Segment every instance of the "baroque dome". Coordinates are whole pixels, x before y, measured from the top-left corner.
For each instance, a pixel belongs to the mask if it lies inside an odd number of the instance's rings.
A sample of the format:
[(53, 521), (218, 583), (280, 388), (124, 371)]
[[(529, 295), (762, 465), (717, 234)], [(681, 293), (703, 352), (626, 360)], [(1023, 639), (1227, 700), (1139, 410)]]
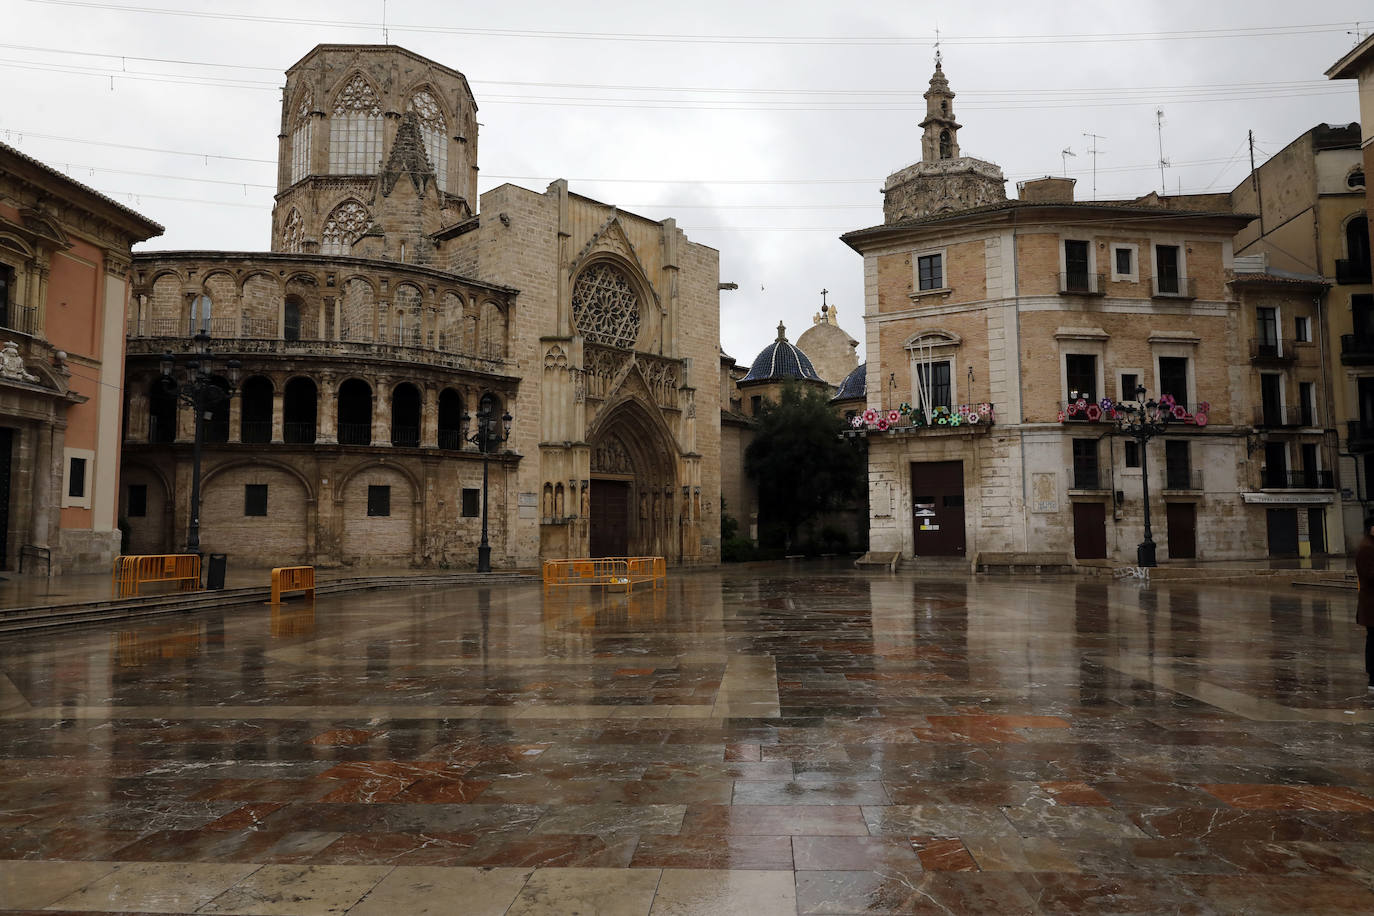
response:
[(778, 337), (773, 343), (763, 349), (754, 360), (748, 373), (739, 383), (773, 381), (792, 378), (816, 381), (822, 381), (805, 353), (787, 341), (784, 324), (780, 322), (778, 326)]

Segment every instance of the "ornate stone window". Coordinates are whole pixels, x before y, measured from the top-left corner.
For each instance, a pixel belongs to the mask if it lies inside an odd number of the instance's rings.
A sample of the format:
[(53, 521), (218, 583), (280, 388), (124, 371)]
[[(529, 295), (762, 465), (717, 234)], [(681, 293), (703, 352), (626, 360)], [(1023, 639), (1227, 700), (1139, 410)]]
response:
[(440, 191), (447, 191), (447, 176), (448, 142), (446, 122), (442, 110), (434, 96), (428, 90), (420, 90), (411, 97), (406, 110), (416, 112), (420, 122), (422, 136), (426, 155), (435, 172), (437, 185)]
[(313, 106), (313, 97), (308, 90), (301, 94), (295, 115), (296, 120), (291, 132), (291, 156), (290, 183), (294, 184), (302, 180), (309, 174), (311, 157), (311, 136), (310, 113)]
[(633, 348), (639, 334), (641, 319), (638, 297), (627, 277), (619, 269), (608, 263), (602, 262), (594, 264), (579, 275), (574, 284), (572, 295), (573, 318), (579, 333), (593, 342), (620, 348)]
[(359, 73), (353, 77), (336, 98), (331, 119), (330, 138), (330, 173), (335, 174), (370, 174), (378, 171), (382, 155), (383, 117), (380, 101), (372, 88)]
[(333, 255), (346, 255), (350, 253), (351, 246), (369, 227), (371, 220), (366, 208), (356, 201), (346, 201), (334, 209), (326, 220), (322, 234), (321, 253)]
[(290, 253), (298, 253), (302, 251), (304, 234), (303, 220), (298, 209), (293, 207), (288, 214), (282, 230), (283, 251)]

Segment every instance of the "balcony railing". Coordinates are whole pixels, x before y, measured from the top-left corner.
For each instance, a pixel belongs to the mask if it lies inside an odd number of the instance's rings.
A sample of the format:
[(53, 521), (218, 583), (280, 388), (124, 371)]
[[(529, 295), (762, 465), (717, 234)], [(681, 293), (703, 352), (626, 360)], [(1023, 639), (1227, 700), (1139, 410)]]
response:
[(1345, 285), (1366, 284), (1371, 282), (1371, 261), (1364, 259), (1337, 259), (1336, 264), (1336, 283)]
[(1266, 489), (1334, 489), (1333, 472), (1329, 470), (1310, 469), (1290, 470), (1277, 470), (1265, 469), (1262, 475), (1262, 487)]
[(391, 432), (392, 445), (396, 447), (408, 447), (415, 448), (420, 446), (420, 427), (404, 426), (393, 426)]
[(158, 444), (168, 444), (174, 442), (176, 437), (176, 420), (174, 415), (164, 424), (157, 415), (149, 416), (148, 437), (148, 442)]
[(1059, 291), (1061, 295), (1084, 295), (1099, 296), (1105, 294), (1105, 275), (1100, 273), (1063, 272), (1058, 274), (1059, 284)]
[(371, 425), (366, 423), (338, 423), (338, 440), (341, 445), (371, 445)]
[(1353, 453), (1363, 453), (1374, 451), (1374, 422), (1368, 422), (1360, 420), (1347, 421), (1347, 450)]
[(1159, 298), (1178, 298), (1191, 299), (1196, 298), (1194, 278), (1164, 275), (1152, 277), (1152, 296)]
[(294, 444), (313, 444), (316, 440), (316, 425), (312, 422), (288, 422), (283, 423), (283, 435), (285, 443)]
[(229, 438), (230, 423), (227, 417), (204, 420), (202, 426), (203, 442), (217, 444), (227, 443)]
[(1199, 491), (1204, 490), (1204, 483), (1203, 470), (1199, 468), (1177, 467), (1170, 467), (1166, 465), (1165, 490), (1176, 490)]
[(261, 421), (255, 421), (243, 420), (241, 424), (241, 441), (245, 443), (256, 444), (270, 443), (272, 432), (272, 424), (271, 420)]
[(1365, 365), (1374, 364), (1374, 335), (1354, 334), (1342, 334), (1341, 339), (1341, 362), (1346, 365)]
[(1073, 489), (1080, 490), (1094, 490), (1105, 489), (1099, 469), (1097, 466), (1073, 467)]
[(451, 450), (462, 450), (463, 446), (463, 440), (460, 431), (455, 429), (444, 429), (442, 428), (438, 430), (437, 439), (437, 444), (440, 449)]
[(1307, 417), (1301, 407), (1289, 405), (1282, 406), (1272, 405), (1255, 406), (1253, 414), (1253, 426), (1260, 428), (1272, 428), (1295, 427), (1312, 424), (1303, 422)]
[(39, 335), (37, 309), (32, 307), (24, 307), (16, 305), (0, 305), (0, 330), (34, 336)]
[(1297, 359), (1297, 350), (1293, 341), (1266, 337), (1250, 339), (1249, 356), (1252, 363), (1273, 365), (1291, 363)]

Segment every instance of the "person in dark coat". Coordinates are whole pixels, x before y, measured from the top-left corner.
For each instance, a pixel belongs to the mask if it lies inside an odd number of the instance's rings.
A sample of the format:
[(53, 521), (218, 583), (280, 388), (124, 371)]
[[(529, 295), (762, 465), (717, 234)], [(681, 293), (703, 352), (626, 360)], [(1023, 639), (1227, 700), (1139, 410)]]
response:
[(1374, 693), (1374, 514), (1364, 519), (1365, 533), (1355, 553), (1355, 565), (1359, 586), (1356, 622), (1366, 628), (1365, 665), (1369, 683), (1369, 691)]

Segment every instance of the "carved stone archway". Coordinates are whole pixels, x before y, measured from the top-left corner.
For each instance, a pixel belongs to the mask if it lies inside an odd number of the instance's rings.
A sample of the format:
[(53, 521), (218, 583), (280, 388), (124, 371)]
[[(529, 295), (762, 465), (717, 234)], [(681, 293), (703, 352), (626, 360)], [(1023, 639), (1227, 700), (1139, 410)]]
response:
[(675, 445), (651, 412), (655, 409), (631, 397), (610, 408), (603, 421), (597, 423), (590, 440), (591, 488), (583, 508), (590, 518), (589, 545), (591, 556), (663, 556), (674, 562), (679, 559), (678, 516), (680, 510), (678, 454)]

